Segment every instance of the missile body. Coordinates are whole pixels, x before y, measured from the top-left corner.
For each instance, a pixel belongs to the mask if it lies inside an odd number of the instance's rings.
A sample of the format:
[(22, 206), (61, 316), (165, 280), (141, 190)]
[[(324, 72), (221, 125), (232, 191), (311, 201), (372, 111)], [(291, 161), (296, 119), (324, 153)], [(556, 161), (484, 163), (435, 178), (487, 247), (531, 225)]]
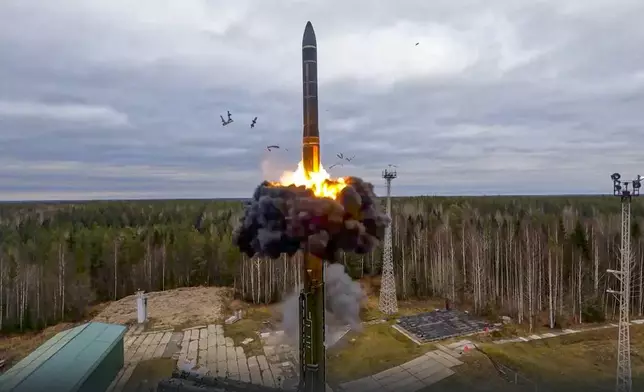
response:
[[(326, 388), (325, 337), (325, 325), (324, 280), (323, 260), (309, 253), (309, 246), (305, 243), (302, 267), (302, 289), (300, 295), (299, 311), (300, 325), (300, 377), (299, 392), (325, 392)], [(306, 25), (302, 43), (303, 87), (303, 142), (302, 159), (306, 173), (318, 172), (320, 168), (320, 151), (318, 121), (317, 72), (317, 46), (315, 34), (312, 25), (309, 21)]]
[(320, 165), (320, 143), (318, 123), (318, 92), (317, 69), (317, 42), (314, 30), (311, 22), (308, 22), (305, 28), (302, 43), (303, 94), (303, 146), (302, 157), (304, 168), (307, 172), (318, 172)]

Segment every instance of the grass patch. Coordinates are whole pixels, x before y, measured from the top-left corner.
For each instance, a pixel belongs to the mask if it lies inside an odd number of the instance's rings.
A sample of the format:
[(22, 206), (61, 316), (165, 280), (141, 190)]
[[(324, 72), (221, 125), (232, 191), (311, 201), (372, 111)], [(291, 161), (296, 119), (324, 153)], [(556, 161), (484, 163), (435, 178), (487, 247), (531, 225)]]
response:
[[(244, 310), (242, 319), (233, 324), (224, 324), (224, 332), (225, 336), (232, 338), (236, 346), (241, 346), (247, 356), (251, 356), (264, 355), (261, 340), (258, 333), (262, 330), (265, 321), (270, 321), (273, 317), (271, 310), (265, 306), (250, 306)], [(248, 338), (254, 339), (251, 343), (244, 345), (241, 343)]]
[(391, 327), (391, 323), (384, 323), (365, 326), (364, 330), (360, 333), (352, 332), (348, 333), (337, 346), (327, 351), (327, 371), (331, 382), (336, 384), (370, 375), (404, 363), (435, 348), (430, 344), (419, 346)]
[(124, 392), (129, 392), (155, 390), (158, 383), (162, 380), (171, 377), (175, 364), (172, 358), (154, 358), (156, 359), (145, 360), (138, 363), (131, 376), (124, 387)]
[[(503, 345), (485, 344), (481, 346), (492, 360), (505, 365), (540, 384), (557, 386), (569, 381), (579, 387), (596, 388), (610, 388), (614, 387), (616, 359), (617, 331), (616, 327), (600, 330), (583, 332), (552, 338), (519, 343), (501, 344)], [(644, 376), (644, 326), (632, 325), (631, 330), (632, 355), (631, 357), (633, 379)]]
[(500, 377), (490, 360), (484, 355), (475, 351), (471, 351), (468, 355), (458, 358), (465, 364), (454, 368), (455, 374), (421, 390), (421, 392), (441, 392), (445, 391), (456, 392), (532, 392), (535, 390), (526, 387), (525, 385), (516, 385), (508, 382)]
[(0, 369), (0, 373), (7, 370), (56, 334), (63, 331), (76, 326), (81, 323), (62, 323), (46, 328), (39, 332), (34, 332), (18, 333), (0, 337), (0, 358), (5, 360), (4, 368)]

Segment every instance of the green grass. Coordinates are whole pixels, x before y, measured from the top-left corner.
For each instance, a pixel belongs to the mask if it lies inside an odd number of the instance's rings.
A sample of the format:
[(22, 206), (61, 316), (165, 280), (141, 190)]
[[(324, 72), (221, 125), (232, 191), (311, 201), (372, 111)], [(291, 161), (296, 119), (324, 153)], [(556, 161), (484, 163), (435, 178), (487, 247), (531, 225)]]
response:
[[(480, 347), (488, 354), (490, 358), (515, 370), (538, 383), (549, 385), (560, 385), (565, 382), (570, 382), (581, 388), (609, 389), (614, 387), (616, 360), (617, 328), (612, 328), (600, 330), (583, 332), (552, 338), (519, 343), (512, 343), (499, 345), (491, 344), (484, 344)], [(632, 354), (631, 358), (633, 378), (644, 376), (644, 326), (634, 325), (631, 330)]]
[(451, 369), (457, 373), (421, 390), (421, 392), (441, 392), (445, 391), (456, 392), (533, 392), (533, 389), (528, 388), (524, 385), (514, 385), (501, 378), (489, 359), (479, 352), (473, 351), (468, 354), (459, 358), (465, 364)]
[[(255, 306), (245, 309), (242, 319), (233, 324), (224, 324), (224, 332), (225, 336), (232, 338), (236, 346), (241, 346), (247, 356), (251, 356), (264, 355), (261, 340), (258, 333), (262, 328), (263, 322), (271, 319), (272, 315), (271, 311), (268, 307), (262, 306)], [(248, 338), (254, 339), (251, 343), (244, 345), (241, 343)]]
[(361, 333), (351, 332), (346, 335), (338, 345), (327, 351), (327, 370), (330, 383), (336, 384), (370, 375), (404, 363), (433, 349), (432, 344), (419, 346), (391, 327), (391, 323), (367, 325)]
[(367, 322), (377, 320), (393, 320), (402, 316), (412, 315), (432, 311), (438, 308), (444, 308), (444, 303), (441, 299), (412, 300), (398, 301), (398, 312), (392, 315), (387, 315), (383, 313), (378, 309), (379, 305), (378, 304), (379, 300), (378, 296), (371, 296), (361, 310), (360, 317), (363, 322)]

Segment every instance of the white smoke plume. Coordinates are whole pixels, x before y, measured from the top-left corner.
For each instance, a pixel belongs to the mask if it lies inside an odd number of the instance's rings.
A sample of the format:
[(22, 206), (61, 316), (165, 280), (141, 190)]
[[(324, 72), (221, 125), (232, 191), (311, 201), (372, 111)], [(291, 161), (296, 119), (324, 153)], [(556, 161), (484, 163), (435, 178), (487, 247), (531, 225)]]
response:
[[(362, 302), (366, 297), (360, 284), (356, 282), (346, 273), (343, 265), (335, 263), (325, 263), (325, 325), (327, 348), (336, 343), (331, 335), (341, 327), (349, 326), (354, 331), (360, 331), (362, 327), (360, 317), (360, 308)], [(282, 303), (282, 327), (285, 332), (286, 343), (297, 347), (299, 336), (299, 299), (300, 287), (296, 287), (293, 293), (288, 296)]]

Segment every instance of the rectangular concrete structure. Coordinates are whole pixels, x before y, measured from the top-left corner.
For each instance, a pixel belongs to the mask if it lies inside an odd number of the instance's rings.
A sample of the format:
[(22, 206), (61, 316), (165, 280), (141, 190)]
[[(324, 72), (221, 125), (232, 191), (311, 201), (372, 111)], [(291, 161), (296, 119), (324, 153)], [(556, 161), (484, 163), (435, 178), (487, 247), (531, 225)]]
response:
[(37, 391), (60, 392), (78, 392), (102, 391), (106, 390), (112, 381), (123, 367), (124, 363), (124, 335), (127, 330), (124, 326), (92, 322), (61, 332), (50, 339), (29, 355), (10, 369), (0, 377), (0, 391), (7, 392), (28, 392)]
[(482, 320), (480, 320), (467, 313), (455, 310), (435, 310), (437, 311), (423, 313), (411, 316), (405, 316), (400, 318), (396, 326), (400, 330), (404, 331), (404, 334), (417, 343), (425, 343), (460, 336), (470, 335), (492, 329), (492, 325)]

